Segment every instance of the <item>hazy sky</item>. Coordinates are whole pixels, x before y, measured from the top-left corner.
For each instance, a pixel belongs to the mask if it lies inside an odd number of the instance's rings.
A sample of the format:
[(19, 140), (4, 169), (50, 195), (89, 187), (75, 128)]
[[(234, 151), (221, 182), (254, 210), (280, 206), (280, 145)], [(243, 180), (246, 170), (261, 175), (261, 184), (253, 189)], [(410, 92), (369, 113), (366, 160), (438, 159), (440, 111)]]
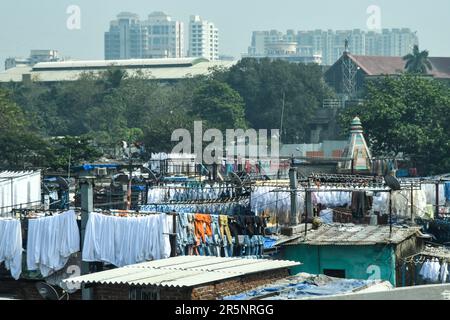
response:
[[(220, 30), (221, 54), (228, 54), (237, 57), (248, 50), (253, 30), (277, 29), (283, 31), (287, 29), (301, 30), (320, 29), (348, 29), (355, 28), (366, 29), (366, 22), (368, 18), (367, 9), (369, 5), (377, 5), (381, 8), (382, 28), (408, 27), (418, 32), (421, 48), (430, 50), (432, 56), (450, 56), (450, 0), (419, 1), (413, 0), (275, 0), (105, 0), (0, 0), (0, 70), (3, 70), (4, 59), (9, 56), (20, 56), (27, 57), (30, 49), (57, 49), (65, 56), (80, 59), (103, 59), (103, 33), (109, 28), (109, 23), (120, 11), (129, 11), (137, 13), (143, 18), (153, 11), (164, 11), (176, 19), (183, 21), (187, 24), (190, 14), (197, 14), (215, 23)], [(78, 5), (81, 9), (81, 30), (67, 30), (66, 23), (68, 16), (66, 10), (69, 5)]]

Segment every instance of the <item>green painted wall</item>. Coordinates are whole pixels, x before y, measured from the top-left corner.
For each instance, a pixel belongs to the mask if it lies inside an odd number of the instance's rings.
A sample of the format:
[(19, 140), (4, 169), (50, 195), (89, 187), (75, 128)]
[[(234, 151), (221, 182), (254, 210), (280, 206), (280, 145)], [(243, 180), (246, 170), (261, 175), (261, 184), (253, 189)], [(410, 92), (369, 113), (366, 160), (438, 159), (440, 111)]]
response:
[(324, 274), (324, 269), (345, 270), (347, 279), (360, 279), (364, 280), (373, 279), (379, 279), (389, 281), (396, 287), (395, 260), (394, 247), (389, 245), (359, 246), (324, 246), (302, 245), (297, 245), (293, 246), (285, 246), (283, 250), (283, 259), (301, 262), (303, 265), (292, 269), (293, 273), (305, 272), (312, 274)]

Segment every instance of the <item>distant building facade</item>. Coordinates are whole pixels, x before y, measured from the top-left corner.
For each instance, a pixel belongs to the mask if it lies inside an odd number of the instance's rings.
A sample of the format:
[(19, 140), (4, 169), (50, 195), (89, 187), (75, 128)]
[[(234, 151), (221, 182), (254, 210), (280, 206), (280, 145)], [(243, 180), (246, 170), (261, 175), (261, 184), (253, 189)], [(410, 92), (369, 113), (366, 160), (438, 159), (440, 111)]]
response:
[(38, 63), (43, 62), (53, 62), (62, 61), (62, 58), (57, 50), (31, 50), (29, 58), (24, 58), (12, 57), (5, 59), (5, 70), (20, 66), (29, 66), (31, 67)]
[(145, 58), (181, 58), (185, 56), (184, 51), (184, 24), (179, 21), (173, 21), (171, 17), (162, 12), (154, 12), (149, 15), (148, 19), (145, 23), (145, 27), (148, 35), (148, 47), (145, 53)]
[(219, 60), (219, 31), (214, 24), (214, 23), (204, 20), (199, 16), (190, 16), (189, 31), (189, 51), (188, 55), (191, 57), (201, 57), (214, 61)]
[(279, 59), (291, 62), (313, 63), (322, 64), (322, 56), (320, 52), (315, 52), (311, 47), (308, 50), (300, 49), (297, 36), (293, 30), (288, 30), (286, 34), (275, 30), (269, 31), (257, 31), (253, 32), (251, 45), (248, 50), (248, 54), (242, 57), (261, 58)]
[(420, 44), (416, 33), (407, 28), (401, 29), (384, 29), (379, 32), (372, 31), (368, 32), (360, 29), (335, 31), (331, 30), (296, 31), (288, 29), (285, 34), (276, 30), (266, 31), (257, 31), (253, 32), (251, 45), (248, 50), (248, 56), (254, 57), (265, 56), (270, 57), (278, 55), (288, 56), (309, 57), (313, 62), (318, 61), (317, 57), (321, 57), (321, 61), (323, 65), (333, 65), (341, 56), (345, 49), (345, 42), (348, 40), (350, 52), (357, 55), (374, 56), (403, 56), (411, 52), (414, 45)]
[(122, 12), (117, 16), (117, 20), (111, 21), (109, 31), (105, 33), (105, 60), (128, 59), (133, 59), (142, 58), (145, 50), (147, 47), (147, 37), (146, 30), (139, 19), (139, 16), (135, 14), (127, 12)]
[(183, 23), (179, 21), (173, 21), (171, 17), (162, 12), (154, 12), (149, 15), (147, 21), (141, 21), (138, 15), (132, 13), (124, 12), (118, 15), (116, 20), (110, 22), (110, 29), (105, 34), (105, 60), (112, 60), (134, 59), (149, 58), (181, 58), (185, 56), (184, 51), (184, 31)]

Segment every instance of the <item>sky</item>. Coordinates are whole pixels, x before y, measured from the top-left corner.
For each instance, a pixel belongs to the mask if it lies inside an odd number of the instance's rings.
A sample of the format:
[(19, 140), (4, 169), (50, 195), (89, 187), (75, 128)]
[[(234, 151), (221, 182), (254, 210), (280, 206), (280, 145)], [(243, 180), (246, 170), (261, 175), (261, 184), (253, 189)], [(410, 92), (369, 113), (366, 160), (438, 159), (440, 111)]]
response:
[[(246, 52), (251, 40), (251, 31), (276, 29), (282, 31), (289, 29), (300, 30), (323, 29), (367, 29), (367, 8), (373, 4), (381, 8), (381, 28), (397, 28), (406, 27), (418, 32), (421, 48), (429, 50), (431, 56), (450, 56), (450, 0), (419, 1), (415, 0), (229, 0), (98, 0), (0, 0), (0, 70), (3, 70), (5, 58), (12, 56), (28, 57), (30, 49), (52, 49), (59, 50), (63, 56), (75, 59), (104, 59), (104, 33), (109, 27), (109, 23), (120, 11), (130, 11), (138, 14), (143, 18), (153, 11), (164, 11), (175, 19), (183, 21), (187, 26), (190, 15), (195, 14), (215, 23), (220, 33), (220, 53), (239, 58), (241, 54)], [(73, 30), (67, 29), (67, 8), (72, 5), (78, 6), (81, 11), (81, 22), (80, 29)]]

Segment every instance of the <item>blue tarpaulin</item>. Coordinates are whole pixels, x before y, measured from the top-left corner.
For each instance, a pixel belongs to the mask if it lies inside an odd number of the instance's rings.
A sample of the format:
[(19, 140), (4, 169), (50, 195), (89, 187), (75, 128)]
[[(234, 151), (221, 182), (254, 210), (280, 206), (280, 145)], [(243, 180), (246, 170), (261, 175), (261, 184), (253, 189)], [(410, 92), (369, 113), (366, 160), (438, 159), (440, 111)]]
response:
[(277, 241), (277, 240), (272, 238), (266, 237), (264, 237), (264, 249), (270, 249), (274, 247)]
[(112, 169), (116, 169), (121, 165), (117, 164), (84, 164), (84, 165), (77, 167), (76, 167), (72, 170), (77, 171), (90, 171), (96, 168), (103, 168)]
[(356, 289), (362, 288), (373, 282), (368, 280), (334, 279), (322, 286), (309, 281), (303, 281), (294, 277), (293, 279), (286, 283), (275, 284), (271, 286), (263, 287), (233, 296), (224, 297), (223, 300), (248, 300), (256, 298), (262, 298), (267, 297), (271, 299), (294, 299), (311, 296), (321, 296), (334, 295), (353, 292)]

